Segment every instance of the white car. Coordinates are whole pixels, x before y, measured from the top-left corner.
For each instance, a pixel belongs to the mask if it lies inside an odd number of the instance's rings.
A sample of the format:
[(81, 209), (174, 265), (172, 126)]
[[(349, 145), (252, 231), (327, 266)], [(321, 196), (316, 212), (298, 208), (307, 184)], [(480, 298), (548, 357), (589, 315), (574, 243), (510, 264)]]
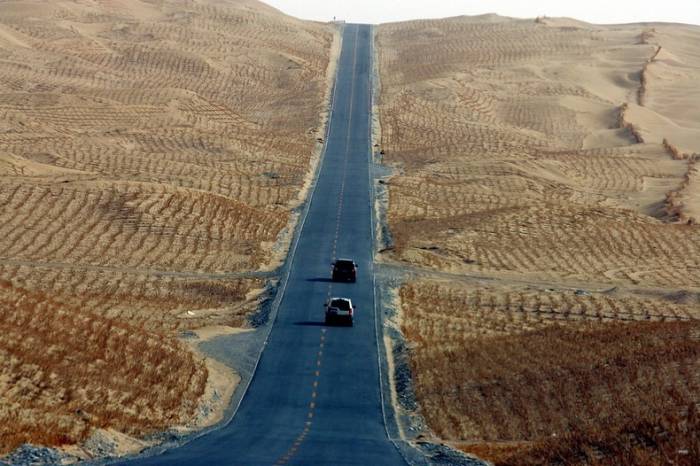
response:
[(330, 324), (336, 322), (344, 322), (351, 326), (353, 325), (353, 316), (355, 308), (349, 298), (335, 297), (329, 300), (325, 305), (325, 323)]

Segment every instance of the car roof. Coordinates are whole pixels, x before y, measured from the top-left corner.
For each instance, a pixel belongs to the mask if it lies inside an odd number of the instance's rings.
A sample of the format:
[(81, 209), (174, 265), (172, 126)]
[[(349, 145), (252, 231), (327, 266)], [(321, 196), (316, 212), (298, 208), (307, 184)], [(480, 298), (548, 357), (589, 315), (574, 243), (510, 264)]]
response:
[(335, 300), (341, 300), (349, 302), (351, 302), (351, 300), (350, 298), (340, 297), (331, 297), (329, 301), (331, 302)]
[(353, 259), (345, 258), (338, 258), (337, 257), (336, 262), (354, 262)]

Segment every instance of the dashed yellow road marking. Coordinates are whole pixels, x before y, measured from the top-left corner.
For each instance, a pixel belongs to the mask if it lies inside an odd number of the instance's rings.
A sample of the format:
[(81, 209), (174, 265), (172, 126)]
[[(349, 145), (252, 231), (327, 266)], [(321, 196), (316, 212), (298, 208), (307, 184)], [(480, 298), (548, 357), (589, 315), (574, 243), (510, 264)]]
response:
[[(349, 115), (346, 135), (343, 174), (338, 200), (336, 216), (336, 229), (333, 241), (332, 258), (336, 257), (340, 226), (343, 208), (343, 200), (346, 181), (347, 170), (350, 148), (350, 132), (352, 125), (352, 115), (354, 103), (355, 84), (356, 80), (357, 48), (359, 33), (359, 28), (356, 28), (355, 39), (353, 53), (353, 62), (351, 84), (349, 111)], [(314, 373), (313, 389), (311, 393), (311, 399), (304, 428), (287, 452), (277, 460), (276, 465), (284, 465), (289, 462), (303, 442), (310, 431), (318, 394), (317, 391), (319, 385), (320, 369), (317, 369)], [(322, 360), (326, 329), (322, 327), (320, 337), (319, 348), (316, 365), (320, 368), (322, 364)], [(330, 299), (332, 292), (332, 282), (328, 287), (327, 298)]]

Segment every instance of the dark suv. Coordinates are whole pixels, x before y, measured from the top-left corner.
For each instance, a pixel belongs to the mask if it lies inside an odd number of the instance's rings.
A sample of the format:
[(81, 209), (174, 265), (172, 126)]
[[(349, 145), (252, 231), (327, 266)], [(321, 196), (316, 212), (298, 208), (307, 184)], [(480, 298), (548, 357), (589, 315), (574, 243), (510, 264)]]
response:
[(355, 282), (357, 273), (357, 266), (353, 260), (347, 259), (338, 259), (333, 262), (332, 277), (332, 281), (344, 281)]

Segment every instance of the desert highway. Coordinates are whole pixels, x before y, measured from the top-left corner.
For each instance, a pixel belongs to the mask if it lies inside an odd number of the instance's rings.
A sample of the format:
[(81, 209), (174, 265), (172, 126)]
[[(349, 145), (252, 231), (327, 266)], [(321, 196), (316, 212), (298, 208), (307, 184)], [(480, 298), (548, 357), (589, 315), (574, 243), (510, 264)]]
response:
[[(370, 157), (371, 27), (362, 25), (346, 25), (344, 32), (328, 138), (317, 182), (290, 266), (288, 280), (270, 336), (251, 384), (233, 420), (226, 426), (162, 454), (127, 462), (131, 465), (395, 465), (406, 464), (386, 434), (382, 409), (373, 292), (371, 198), (369, 176)], [(351, 298), (357, 307), (354, 327), (325, 326), (323, 304), (330, 295)], [(330, 262), (335, 257), (351, 257), (359, 264), (358, 283), (330, 283)]]

